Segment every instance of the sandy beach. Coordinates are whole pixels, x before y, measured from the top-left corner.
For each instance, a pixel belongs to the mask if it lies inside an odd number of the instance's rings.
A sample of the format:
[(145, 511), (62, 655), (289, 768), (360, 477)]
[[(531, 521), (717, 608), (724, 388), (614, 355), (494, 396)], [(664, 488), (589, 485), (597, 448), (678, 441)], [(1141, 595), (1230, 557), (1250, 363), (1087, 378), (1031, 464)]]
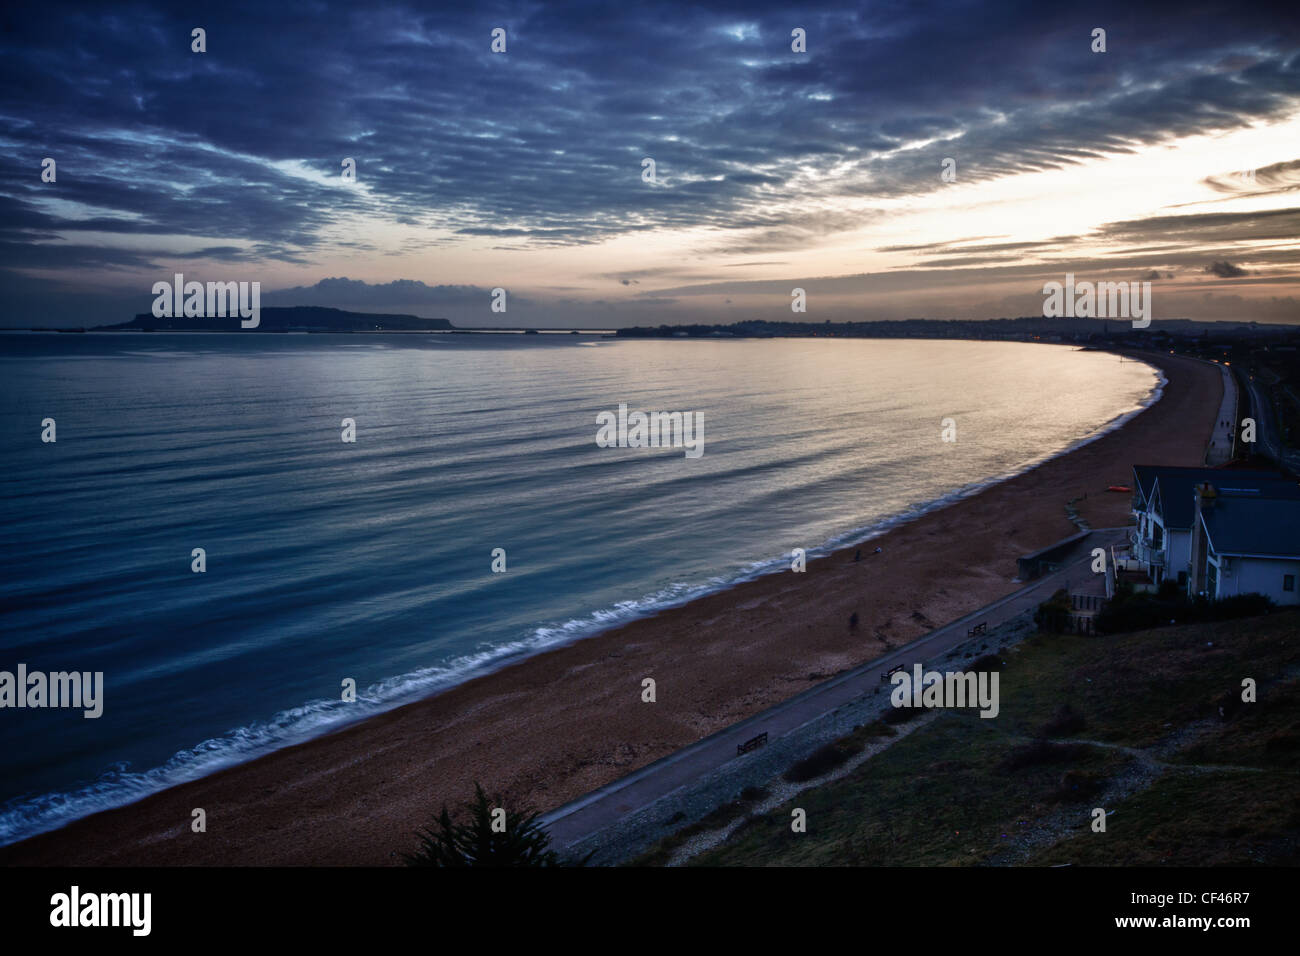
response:
[[(1129, 495), (1105, 492), (1110, 484), (1129, 484), (1133, 462), (1201, 465), (1223, 391), (1219, 368), (1185, 359), (1143, 353), (1169, 377), (1163, 398), (1123, 427), (1080, 449), (876, 538), (855, 564), (852, 548), (809, 563), (807, 573), (770, 575), (532, 658), (345, 729), (0, 850), (4, 865), (388, 865), (413, 844), (413, 834), (444, 802), (455, 807), (471, 797), (475, 780), (513, 804), (549, 810), (847, 668), (858, 665), (1016, 589), (1016, 558), (1072, 534), (1065, 504), (1077, 497), (1080, 514), (1096, 528), (1128, 523)], [(642, 703), (640, 682), (650, 676), (657, 684), (657, 703)], [(206, 810), (207, 833), (190, 832), (191, 811)], [(855, 633), (847, 625), (855, 611), (860, 621)]]

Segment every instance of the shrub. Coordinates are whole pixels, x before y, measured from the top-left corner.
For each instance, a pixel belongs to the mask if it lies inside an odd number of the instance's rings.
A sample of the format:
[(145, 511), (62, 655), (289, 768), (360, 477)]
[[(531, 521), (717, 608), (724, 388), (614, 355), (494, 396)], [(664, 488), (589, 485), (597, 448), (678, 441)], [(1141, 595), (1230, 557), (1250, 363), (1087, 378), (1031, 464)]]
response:
[(1064, 632), (1068, 624), (1072, 609), (1068, 592), (1064, 587), (1056, 591), (1048, 600), (1041, 603), (1035, 612), (1034, 619), (1035, 625), (1041, 630), (1056, 633)]
[(796, 762), (782, 775), (787, 782), (804, 782), (820, 776), (840, 766), (862, 750), (862, 745), (845, 739), (825, 744), (808, 757)]
[(494, 827), (494, 806), (480, 785), (475, 783), (475, 800), (466, 806), (469, 822), (461, 823), (452, 820), (445, 805), (433, 824), (417, 832), (419, 846), (416, 852), (402, 857), (407, 866), (430, 867), (548, 867), (560, 865), (558, 856), (550, 847), (550, 836), (538, 823), (538, 814), (530, 810), (505, 812), (504, 827)]
[(1195, 600), (1180, 596), (1167, 600), (1147, 593), (1114, 600), (1096, 616), (1096, 625), (1099, 632), (1110, 634), (1147, 629), (1175, 623), (1188, 623), (1225, 620), (1267, 613), (1274, 606), (1271, 599), (1262, 594), (1245, 594), (1214, 601), (1199, 596)]
[(1256, 593), (1249, 593), (1234, 596), (1217, 601), (1201, 600), (1197, 602), (1198, 614), (1197, 620), (1225, 620), (1259, 615), (1267, 613), (1275, 607), (1274, 603), (1267, 595)]
[(1070, 704), (1066, 703), (1061, 706), (1042, 728), (1041, 733), (1044, 737), (1066, 736), (1077, 733), (1085, 728), (1086, 722), (1082, 715), (1073, 710)]
[(1052, 796), (1057, 802), (1087, 801), (1101, 793), (1105, 788), (1107, 780), (1103, 775), (1091, 772), (1071, 769), (1065, 772), (1060, 779), (1057, 790)]
[(1225, 721), (1231, 720), (1245, 705), (1241, 698), (1240, 689), (1230, 688), (1217, 697), (1213, 702), (1214, 713)]
[(855, 729), (853, 736), (858, 739), (865, 739), (879, 737), (893, 736), (897, 733), (881, 719), (877, 719), (869, 724), (861, 725)]
[(885, 712), (881, 719), (886, 725), (895, 725), (904, 723), (920, 715), (924, 708), (904, 707), (892, 707)]
[(1265, 751), (1270, 754), (1289, 753), (1300, 749), (1300, 735), (1292, 731), (1283, 730), (1275, 732), (1268, 737), (1265, 742)]
[(1036, 740), (1013, 749), (999, 764), (999, 770), (1015, 770), (1030, 766), (1076, 759), (1088, 751), (1084, 744), (1058, 744), (1043, 740)]

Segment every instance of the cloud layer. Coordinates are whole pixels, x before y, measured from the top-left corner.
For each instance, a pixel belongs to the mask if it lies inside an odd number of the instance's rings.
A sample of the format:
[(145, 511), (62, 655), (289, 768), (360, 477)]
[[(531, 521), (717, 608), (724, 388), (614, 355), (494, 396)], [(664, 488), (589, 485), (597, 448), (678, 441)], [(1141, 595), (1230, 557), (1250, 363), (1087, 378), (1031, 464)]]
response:
[[(870, 224), (870, 203), (924, 195), (940, 188), (934, 150), (959, 157), (963, 182), (979, 183), (1125, 153), (1174, 137), (1241, 128), (1294, 114), (1300, 101), (1300, 18), (1238, 3), (1129, 4), (920, 4), (912, 2), (799, 6), (761, 1), (710, 5), (487, 3), (434, 10), (396, 4), (225, 4), (179, 14), (163, 4), (54, 4), (32, 13), (7, 12), (0, 38), (0, 129), (6, 141), (0, 191), (0, 289), (45, 300), (86, 295), (89, 284), (200, 260), (242, 270), (265, 262), (308, 267), (341, 254), (373, 258), (394, 252), (375, 243), (385, 228), (403, 229), (402, 252), (474, 242), (535, 253), (675, 230), (707, 230), (707, 254), (770, 258)], [(1250, 213), (1201, 211), (1109, 225), (1115, 242), (1201, 243), (1297, 236), (1297, 209)], [(446, 278), (427, 284), (405, 280), (371, 286), (305, 283), (303, 304), (347, 304), (332, 292), (378, 307), (424, 303), (434, 308), (483, 291)], [(1300, 160), (1260, 169), (1249, 184), (1207, 170), (1206, 185), (1230, 198), (1246, 192), (1290, 203), (1300, 185)], [(1024, 245), (936, 248), (927, 268), (1014, 263)], [(1098, 24), (1108, 28), (1108, 54), (1092, 54), (1087, 37)], [(507, 54), (490, 52), (490, 31), (507, 29)], [(340, 184), (341, 162), (356, 159), (357, 185)], [(57, 184), (39, 180), (44, 157), (57, 159)], [(807, 55), (790, 52), (794, 27), (807, 31)], [(190, 32), (205, 28), (207, 53), (192, 53)], [(655, 159), (656, 183), (641, 181), (644, 157)], [(635, 295), (636, 270), (613, 279)], [(868, 207), (835, 211), (843, 199), (864, 200)]]

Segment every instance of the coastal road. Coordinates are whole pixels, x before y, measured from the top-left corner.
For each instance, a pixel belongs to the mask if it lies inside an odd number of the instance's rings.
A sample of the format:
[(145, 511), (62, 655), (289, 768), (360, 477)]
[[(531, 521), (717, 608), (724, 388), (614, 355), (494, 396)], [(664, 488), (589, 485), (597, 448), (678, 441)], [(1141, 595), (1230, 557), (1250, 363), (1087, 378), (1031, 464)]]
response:
[(1070, 564), (974, 612), (933, 631), (888, 654), (824, 682), (792, 698), (703, 739), (542, 816), (556, 847), (565, 848), (599, 831), (737, 757), (737, 745), (765, 732), (771, 741), (881, 686), (882, 675), (895, 667), (932, 660), (969, 639), (968, 629), (983, 622), (995, 627), (1035, 607), (1061, 587), (1091, 590), (1098, 580), (1089, 567), (1092, 548), (1128, 543), (1128, 528), (1095, 529), (1075, 545), (1077, 558)]
[(1258, 382), (1251, 378), (1247, 383), (1251, 399), (1252, 413), (1257, 425), (1257, 440), (1263, 452), (1294, 473), (1300, 473), (1300, 452), (1291, 451), (1282, 444), (1279, 431), (1273, 415), (1272, 407)]

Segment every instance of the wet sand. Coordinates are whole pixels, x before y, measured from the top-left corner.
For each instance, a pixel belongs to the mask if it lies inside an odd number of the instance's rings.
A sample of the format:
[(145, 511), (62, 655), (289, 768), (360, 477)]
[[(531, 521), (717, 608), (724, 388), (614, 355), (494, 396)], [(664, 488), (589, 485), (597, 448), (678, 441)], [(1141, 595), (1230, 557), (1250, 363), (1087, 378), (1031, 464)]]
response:
[[(1161, 400), (1109, 435), (981, 493), (892, 530), (864, 547), (862, 561), (853, 563), (853, 547), (810, 563), (806, 572), (771, 575), (548, 652), (326, 736), (91, 817), (0, 850), (3, 865), (385, 865), (413, 846), (413, 833), (445, 802), (455, 807), (471, 797), (475, 780), (513, 806), (556, 807), (694, 741), (1017, 589), (1015, 559), (1076, 532), (1064, 509), (1073, 498), (1093, 528), (1128, 524), (1129, 495), (1104, 491), (1111, 484), (1130, 484), (1132, 463), (1200, 465), (1218, 412), (1222, 386), (1219, 368), (1174, 356), (1142, 354), (1170, 379)], [(206, 810), (207, 833), (191, 833), (191, 811)], [(657, 702), (642, 703), (642, 679), (656, 681)], [(848, 620), (856, 611), (860, 626), (850, 632)]]

